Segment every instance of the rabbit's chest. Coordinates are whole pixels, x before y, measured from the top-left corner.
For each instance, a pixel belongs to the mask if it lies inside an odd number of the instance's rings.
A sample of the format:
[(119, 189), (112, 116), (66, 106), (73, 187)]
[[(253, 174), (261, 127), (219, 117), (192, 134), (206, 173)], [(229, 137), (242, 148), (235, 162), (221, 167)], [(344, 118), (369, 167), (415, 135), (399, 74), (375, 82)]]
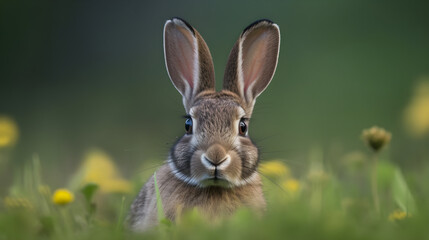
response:
[(265, 209), (265, 200), (262, 198), (255, 197), (255, 195), (243, 194), (240, 189), (228, 189), (214, 188), (212, 189), (207, 188), (203, 189), (175, 189), (168, 197), (169, 206), (166, 206), (166, 214), (170, 219), (174, 220), (178, 214), (195, 209), (201, 213), (201, 214), (210, 219), (214, 219), (219, 217), (231, 215), (238, 209), (241, 207), (248, 207), (259, 211)]

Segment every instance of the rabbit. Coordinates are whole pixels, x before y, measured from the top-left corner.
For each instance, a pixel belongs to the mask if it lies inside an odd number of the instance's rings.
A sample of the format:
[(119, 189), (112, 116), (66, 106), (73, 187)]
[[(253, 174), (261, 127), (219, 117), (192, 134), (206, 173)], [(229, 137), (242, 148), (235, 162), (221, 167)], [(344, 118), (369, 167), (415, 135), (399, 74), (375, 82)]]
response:
[[(277, 66), (280, 44), (280, 31), (278, 25), (269, 20), (263, 19), (255, 22), (244, 29), (230, 53), (225, 72), (222, 90), (217, 92), (215, 88), (215, 74), (211, 55), (206, 43), (198, 32), (187, 22), (179, 18), (173, 18), (165, 22), (163, 39), (165, 62), (169, 77), (181, 95), (186, 113), (185, 126), (185, 133), (174, 145), (171, 149), (166, 163), (156, 171), (156, 179), (166, 218), (174, 222), (179, 209), (189, 209), (196, 208), (210, 219), (231, 215), (236, 210), (241, 207), (247, 207), (262, 214), (267, 206), (263, 194), (261, 178), (257, 171), (259, 156), (258, 149), (248, 135), (248, 128), (256, 98), (264, 91), (272, 79)], [(128, 218), (129, 227), (135, 231), (143, 231), (157, 225), (157, 199), (153, 175), (145, 184), (132, 204)]]

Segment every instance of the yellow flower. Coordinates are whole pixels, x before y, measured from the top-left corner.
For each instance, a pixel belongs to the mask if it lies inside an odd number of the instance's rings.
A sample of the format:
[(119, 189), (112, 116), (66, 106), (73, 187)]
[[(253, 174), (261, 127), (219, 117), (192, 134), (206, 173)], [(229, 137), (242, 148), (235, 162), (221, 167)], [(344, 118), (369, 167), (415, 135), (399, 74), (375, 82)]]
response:
[(404, 119), (405, 125), (410, 134), (414, 136), (419, 137), (424, 135), (429, 132), (429, 81), (422, 81), (416, 85), (415, 92), (409, 104), (406, 108), (404, 112)]
[(388, 219), (391, 221), (403, 220), (404, 219), (411, 216), (410, 214), (404, 211), (398, 209), (398, 210), (393, 211), (389, 216)]
[(286, 190), (291, 193), (296, 193), (300, 188), (300, 182), (298, 180), (294, 179), (288, 179), (282, 183), (282, 187)]
[(6, 116), (0, 116), (0, 148), (5, 147), (13, 146), (16, 142), (18, 138), (18, 128), (15, 122), (10, 118)]
[(73, 193), (66, 189), (57, 189), (54, 193), (52, 197), (53, 204), (54, 203), (58, 205), (66, 205), (74, 201), (74, 197)]
[(269, 176), (277, 177), (288, 176), (290, 173), (290, 171), (288, 167), (282, 162), (278, 160), (274, 160), (270, 161), (263, 163), (260, 164), (259, 171), (263, 174)]
[(391, 141), (391, 134), (382, 128), (380, 128), (376, 126), (375, 126), (369, 129), (365, 129), (362, 134), (362, 137), (366, 144), (370, 146), (375, 152), (377, 152)]
[(82, 167), (83, 175), (83, 184), (92, 183), (96, 183), (100, 188), (100, 192), (111, 193), (127, 193), (131, 192), (131, 183), (121, 177), (119, 172), (112, 159), (104, 152), (100, 150), (91, 150), (86, 156)]

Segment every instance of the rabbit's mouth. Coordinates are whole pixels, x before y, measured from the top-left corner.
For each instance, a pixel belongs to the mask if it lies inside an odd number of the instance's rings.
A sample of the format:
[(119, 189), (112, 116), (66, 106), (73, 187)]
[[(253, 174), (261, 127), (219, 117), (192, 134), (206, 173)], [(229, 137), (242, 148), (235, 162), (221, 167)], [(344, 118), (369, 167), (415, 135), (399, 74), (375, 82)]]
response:
[(199, 181), (200, 185), (204, 187), (213, 186), (228, 187), (232, 187), (234, 184), (229, 180), (234, 176), (230, 176), (229, 170), (231, 170), (229, 167), (232, 161), (231, 156), (227, 154), (215, 160), (213, 160), (207, 156), (207, 152), (200, 155), (199, 162), (201, 167), (198, 171), (201, 173)]
[(216, 186), (228, 188), (232, 186), (232, 185), (229, 181), (222, 177), (216, 176), (216, 175), (212, 177), (205, 178), (199, 182), (204, 187)]
[[(174, 176), (183, 181), (191, 185), (204, 188), (214, 186), (228, 188), (232, 188), (248, 184), (252, 180), (249, 178), (254, 176), (251, 174), (242, 179), (243, 160), (242, 156), (238, 154), (238, 152), (234, 150), (218, 151), (210, 151), (214, 149), (212, 147), (207, 150), (197, 150), (192, 153), (192, 155), (188, 161), (175, 158), (173, 157), (178, 155), (172, 155), (169, 160), (169, 165)], [(185, 162), (189, 163), (190, 167), (186, 168)], [(223, 153), (221, 154), (214, 154), (216, 153)]]

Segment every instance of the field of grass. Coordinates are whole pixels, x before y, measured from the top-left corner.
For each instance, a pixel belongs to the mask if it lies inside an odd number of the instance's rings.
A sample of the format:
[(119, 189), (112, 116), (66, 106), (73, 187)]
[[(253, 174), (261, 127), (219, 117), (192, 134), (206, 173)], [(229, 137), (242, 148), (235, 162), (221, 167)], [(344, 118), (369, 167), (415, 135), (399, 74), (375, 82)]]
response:
[(378, 129), (373, 129), (363, 132), (362, 152), (353, 152), (333, 161), (324, 160), (324, 149), (316, 147), (309, 150), (304, 172), (298, 173), (284, 160), (266, 160), (261, 163), (259, 170), (264, 180), (264, 186), (268, 205), (266, 213), (262, 216), (257, 216), (243, 208), (231, 217), (208, 222), (196, 209), (185, 213), (174, 223), (162, 218), (162, 210), (159, 214), (160, 226), (147, 232), (138, 234), (128, 231), (126, 227), (126, 217), (131, 201), (145, 180), (154, 172), (161, 162), (146, 164), (134, 180), (122, 178), (113, 162), (105, 152), (95, 149), (89, 152), (80, 170), (76, 173), (66, 189), (51, 189), (49, 183), (43, 181), (43, 159), (39, 159), (37, 155), (14, 175), (14, 181), (6, 196), (2, 196), (0, 216), (0, 239), (143, 239), (334, 239), (429, 239), (427, 225), (429, 218), (429, 189), (426, 185), (429, 181), (429, 165), (422, 166), (419, 170), (404, 172), (389, 160), (389, 148), (390, 134)]

